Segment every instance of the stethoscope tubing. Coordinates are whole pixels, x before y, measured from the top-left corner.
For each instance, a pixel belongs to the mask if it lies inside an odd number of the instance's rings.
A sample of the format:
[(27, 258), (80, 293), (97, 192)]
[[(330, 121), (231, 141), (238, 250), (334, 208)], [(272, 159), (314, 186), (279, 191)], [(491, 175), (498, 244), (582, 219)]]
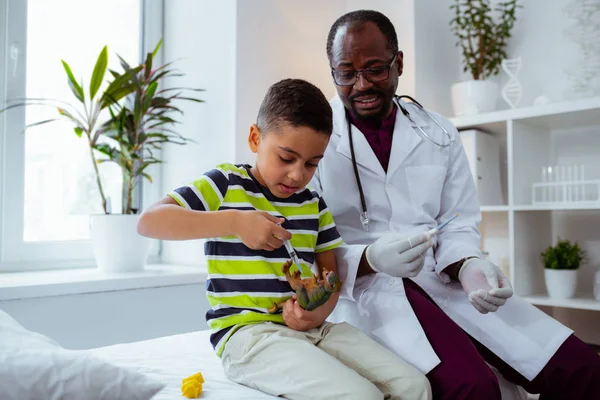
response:
[[(438, 146), (440, 150), (449, 147), (454, 140), (448, 131), (428, 112), (424, 109), (420, 103), (410, 96), (406, 95), (402, 95), (400, 96), (395, 96), (394, 101), (404, 116), (420, 131), (421, 135), (434, 145)], [(441, 144), (432, 139), (412, 118), (407, 109), (403, 106), (399, 100), (403, 98), (407, 98), (429, 117), (447, 136), (450, 141), (446, 144)], [(365, 230), (369, 231), (369, 224), (368, 211), (356, 160), (355, 152), (354, 148), (350, 122), (347, 116), (346, 117), (348, 135), (353, 168), (356, 182), (360, 198), (362, 211), (360, 215), (361, 222)]]

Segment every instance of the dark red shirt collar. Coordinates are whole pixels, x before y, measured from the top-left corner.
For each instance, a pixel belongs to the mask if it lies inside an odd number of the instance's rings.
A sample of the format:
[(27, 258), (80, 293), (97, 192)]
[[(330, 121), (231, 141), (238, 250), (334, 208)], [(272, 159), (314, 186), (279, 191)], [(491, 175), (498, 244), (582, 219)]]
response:
[(351, 113), (347, 112), (349, 122), (362, 132), (381, 165), (386, 173), (389, 162), (391, 151), (394, 127), (397, 111), (397, 107), (394, 106), (392, 111), (388, 117), (382, 120), (362, 120), (355, 117)]

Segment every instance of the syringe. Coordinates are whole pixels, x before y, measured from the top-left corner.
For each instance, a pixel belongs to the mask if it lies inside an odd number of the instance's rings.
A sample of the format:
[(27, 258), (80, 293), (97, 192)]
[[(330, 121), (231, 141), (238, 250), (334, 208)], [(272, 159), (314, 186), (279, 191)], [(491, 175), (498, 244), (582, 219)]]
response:
[[(297, 253), (289, 240), (284, 240), (282, 239), (284, 246), (293, 262), (302, 274), (302, 270), (299, 257), (298, 257)], [(278, 225), (282, 225), (280, 222)]]
[(436, 227), (431, 229), (430, 230), (426, 232), (427, 240), (431, 239), (432, 237), (436, 235), (450, 222), (459, 216), (459, 214), (456, 214), (455, 216), (447, 220)]
[(283, 240), (284, 245), (290, 257), (300, 272), (301, 273), (302, 273), (302, 269), (301, 267), (300, 260), (295, 250), (291, 244), (289, 240)]

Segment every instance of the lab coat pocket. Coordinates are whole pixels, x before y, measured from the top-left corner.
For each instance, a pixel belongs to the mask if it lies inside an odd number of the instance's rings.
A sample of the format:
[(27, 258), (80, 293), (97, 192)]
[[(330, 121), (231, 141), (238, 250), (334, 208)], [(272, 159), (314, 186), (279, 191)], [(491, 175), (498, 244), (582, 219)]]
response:
[(407, 185), (407, 189), (410, 195), (410, 199), (414, 206), (420, 208), (425, 214), (435, 218), (438, 214), (440, 209), (441, 195), (446, 173), (446, 167), (439, 165), (424, 165), (422, 166), (405, 167), (405, 172)]

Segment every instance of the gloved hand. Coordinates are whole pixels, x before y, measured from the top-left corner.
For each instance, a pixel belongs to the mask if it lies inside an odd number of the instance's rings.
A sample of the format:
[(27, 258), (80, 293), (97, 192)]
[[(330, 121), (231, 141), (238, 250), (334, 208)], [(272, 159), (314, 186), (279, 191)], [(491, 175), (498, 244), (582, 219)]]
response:
[(513, 295), (513, 289), (509, 281), (497, 266), (488, 261), (477, 258), (470, 258), (464, 262), (458, 274), (458, 278), (471, 303), (480, 313), (484, 314), (497, 311), (499, 307), (505, 304), (507, 299)]
[(408, 238), (395, 233), (388, 233), (377, 240), (366, 248), (366, 258), (372, 269), (378, 272), (382, 272), (395, 277), (414, 277), (420, 272), (424, 265), (424, 256), (428, 249), (432, 247), (432, 241), (427, 239), (424, 233)]

